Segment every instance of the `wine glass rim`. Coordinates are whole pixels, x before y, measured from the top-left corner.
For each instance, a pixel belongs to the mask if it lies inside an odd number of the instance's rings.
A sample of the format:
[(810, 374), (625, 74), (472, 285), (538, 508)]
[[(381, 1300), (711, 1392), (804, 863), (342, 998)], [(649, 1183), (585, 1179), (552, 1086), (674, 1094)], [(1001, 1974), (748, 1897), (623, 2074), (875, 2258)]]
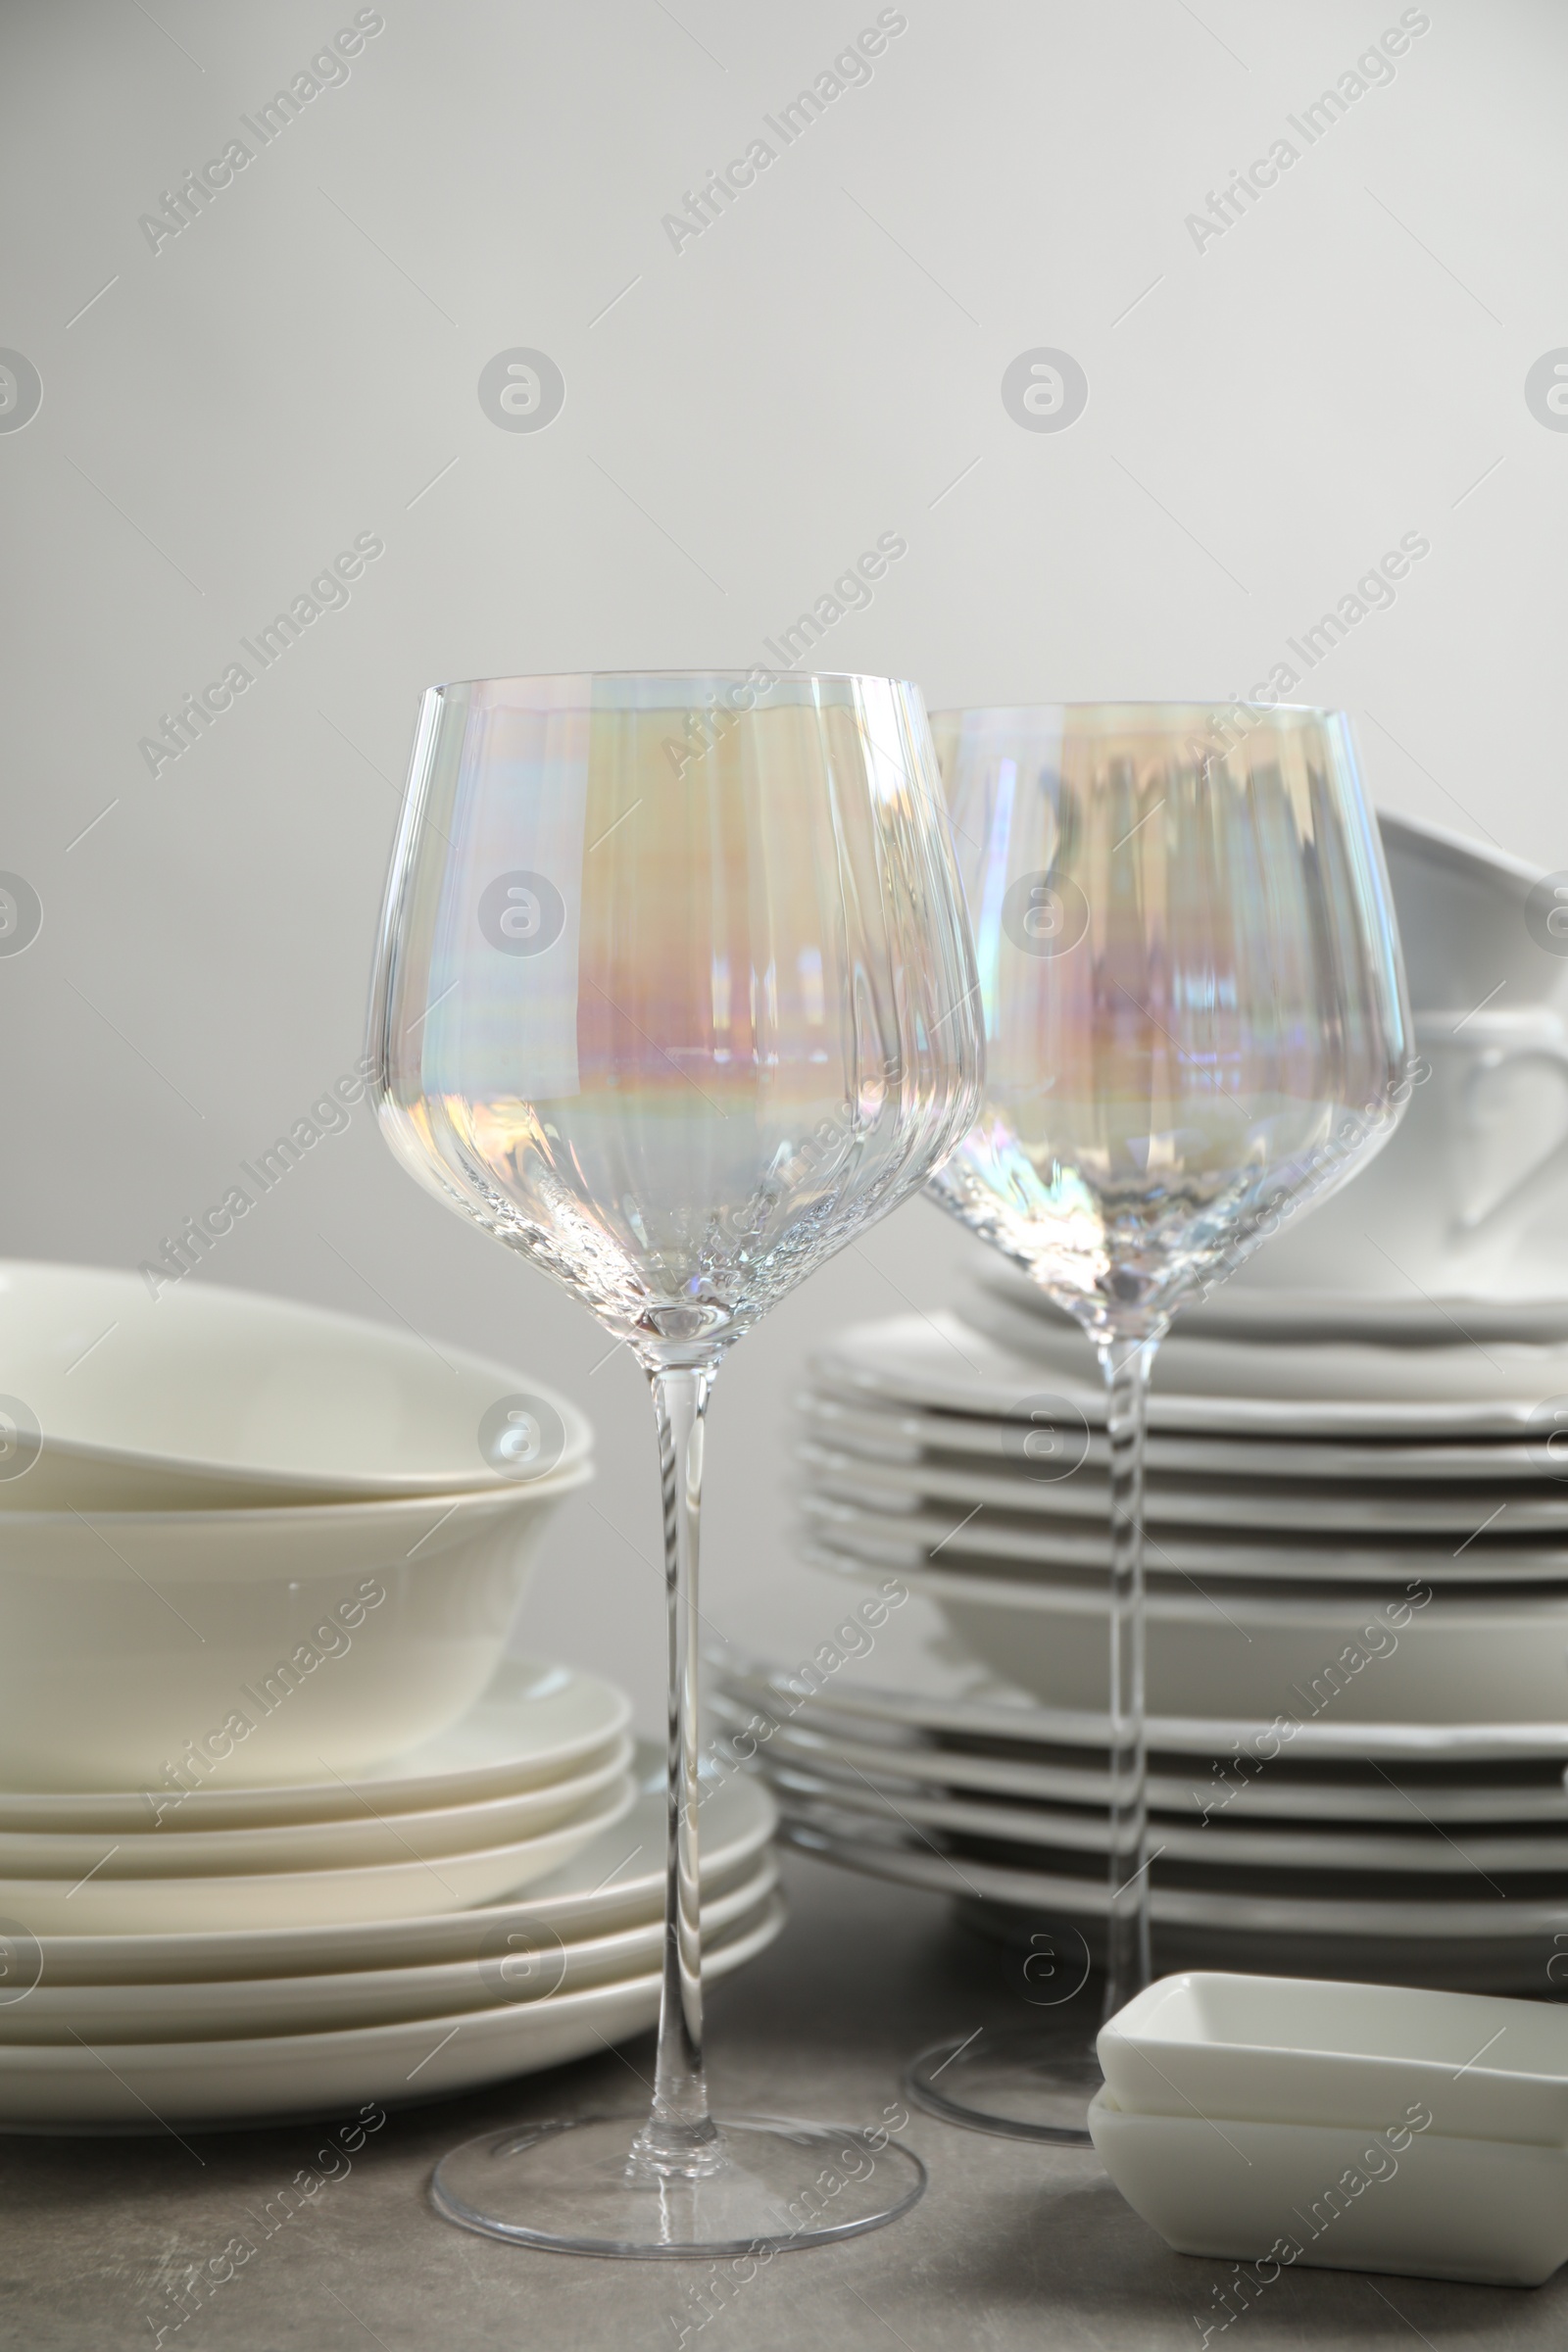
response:
[(818, 683), (869, 683), (891, 685), (905, 692), (919, 691), (912, 681), (886, 673), (817, 670), (773, 669), (762, 663), (748, 668), (686, 666), (659, 668), (618, 668), (538, 673), (499, 673), (495, 675), (440, 680), (425, 691), (444, 694), (467, 687), (507, 685), (559, 686), (581, 680), (643, 680), (655, 683), (696, 679), (755, 685), (760, 692), (768, 690), (762, 683), (808, 685)]
[(1240, 711), (1269, 717), (1281, 714), (1324, 720), (1348, 720), (1350, 714), (1345, 708), (1296, 703), (1251, 703), (1238, 697), (1222, 697), (1207, 701), (1120, 698), (1094, 700), (935, 705), (928, 708), (931, 720), (994, 713), (1013, 713), (1038, 717), (1050, 713), (1165, 712), (1179, 714), (1200, 713), (1212, 717)]

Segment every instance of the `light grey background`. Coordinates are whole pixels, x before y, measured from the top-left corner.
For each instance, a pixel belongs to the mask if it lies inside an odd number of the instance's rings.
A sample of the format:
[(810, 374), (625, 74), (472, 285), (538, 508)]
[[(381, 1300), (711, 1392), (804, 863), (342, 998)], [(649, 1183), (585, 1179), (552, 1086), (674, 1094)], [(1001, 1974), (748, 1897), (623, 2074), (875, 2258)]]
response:
[[(1526, 409), (1526, 370), (1568, 338), (1568, 15), (1550, 0), (1433, 0), (1397, 68), (1309, 147), (1288, 124), (1401, 17), (1392, 0), (908, 3), (884, 54), (706, 231), (674, 250), (662, 220), (829, 66), (876, 7), (386, 0), (383, 31), (184, 231), (153, 252), (138, 221), (356, 16), (327, 0), (212, 9), (187, 0), (30, 0), (6, 18), (0, 154), (10, 264), (0, 336), (41, 373), (41, 411), (0, 445), (10, 572), (0, 859), (42, 897), (41, 936), (1, 967), (0, 1250), (135, 1265), (357, 1057), (372, 933), (418, 689), (440, 676), (591, 667), (747, 664), (884, 531), (909, 551), (819, 649), (821, 664), (912, 675), (938, 701), (1243, 693), (1405, 532), (1431, 540), (1392, 607), (1360, 620), (1297, 695), (1353, 709), (1377, 800), (1564, 866), (1560, 727), (1568, 442)], [(581, 1396), (601, 1430), (601, 1481), (568, 1514), (533, 1592), (529, 1639), (624, 1677), (652, 1721), (662, 1663), (653, 1446), (641, 1379), (573, 1303), (413, 1186), (360, 1111), (214, 1251), (210, 1278), (315, 1298), (505, 1355)], [(974, 1246), (917, 1201), (785, 1306), (727, 1365), (712, 1413), (707, 1615), (735, 1640), (820, 1640), (823, 1597), (789, 1566), (785, 1422), (805, 1354), (840, 1322), (959, 1297)], [(363, 531), (386, 553), (183, 757), (150, 775), (138, 742)], [(565, 407), (544, 432), (499, 431), (476, 397), (484, 364), (514, 345), (544, 350), (564, 373)], [(1038, 346), (1067, 350), (1088, 373), (1089, 406), (1066, 432), (1022, 431), (1000, 395), (1007, 364)], [(1283, 134), (1303, 152), (1252, 210), (1200, 250), (1185, 218)]]

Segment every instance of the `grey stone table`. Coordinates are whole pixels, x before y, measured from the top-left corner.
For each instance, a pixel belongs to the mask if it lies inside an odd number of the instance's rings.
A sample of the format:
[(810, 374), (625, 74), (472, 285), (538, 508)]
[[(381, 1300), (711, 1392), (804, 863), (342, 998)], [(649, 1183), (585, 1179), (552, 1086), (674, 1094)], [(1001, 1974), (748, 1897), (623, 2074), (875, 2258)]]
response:
[[(0, 2139), (0, 2345), (35, 2352), (119, 2352), (162, 2342), (185, 2352), (427, 2352), (540, 2346), (544, 2352), (740, 2352), (804, 2347), (1005, 2352), (1051, 2346), (1198, 2351), (1202, 2341), (1274, 2345), (1561, 2347), (1568, 2335), (1568, 2272), (1536, 2292), (1289, 2270), (1221, 2332), (1227, 2264), (1173, 2256), (1126, 2207), (1093, 2156), (969, 2133), (916, 2114), (903, 2134), (931, 2172), (925, 2201), (893, 2227), (834, 2248), (783, 2256), (726, 2301), (702, 2266), (585, 2261), (511, 2248), (442, 2224), (426, 2203), (432, 2163), (454, 2141), (520, 2116), (635, 2107), (645, 2094), (651, 2039), (605, 2057), (472, 2096), (394, 2112), (343, 2174), (262, 2238), (257, 2220), (313, 2156), (322, 2134), (301, 2126), (195, 2138)], [(951, 1925), (945, 1904), (790, 1859), (791, 1924), (768, 1954), (710, 1997), (710, 2071), (720, 2104), (872, 2124), (898, 2093), (902, 2062), (923, 2042), (1027, 2017), (995, 1950)], [(240, 2234), (257, 2252), (183, 2321), (170, 2289)]]

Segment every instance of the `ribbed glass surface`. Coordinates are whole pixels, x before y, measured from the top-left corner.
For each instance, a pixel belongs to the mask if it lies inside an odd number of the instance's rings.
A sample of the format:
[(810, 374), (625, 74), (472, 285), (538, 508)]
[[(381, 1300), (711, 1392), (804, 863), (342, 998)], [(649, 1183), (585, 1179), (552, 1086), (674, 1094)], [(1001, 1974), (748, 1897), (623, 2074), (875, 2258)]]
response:
[(1391, 896), (1347, 720), (1329, 712), (1128, 704), (938, 712), (933, 724), (976, 942), (986, 1030), (987, 1095), (979, 1123), (934, 1185), (939, 1198), (1079, 1314), (1093, 1334), (1152, 1328), (1216, 1270), (1236, 1263), (1299, 1203), (1338, 1183), (1385, 1140), (1408, 1045)]
[(486, 681), (431, 690), (390, 888), (372, 1036), (384, 1069), (383, 1115), (399, 1152), (424, 1181), (577, 1293), (611, 1328), (636, 1341), (729, 1338), (924, 1178), (970, 1123), (979, 1098), (974, 972), (924, 709), (913, 689), (874, 677), (793, 677), (760, 688), (739, 677), (628, 675)]

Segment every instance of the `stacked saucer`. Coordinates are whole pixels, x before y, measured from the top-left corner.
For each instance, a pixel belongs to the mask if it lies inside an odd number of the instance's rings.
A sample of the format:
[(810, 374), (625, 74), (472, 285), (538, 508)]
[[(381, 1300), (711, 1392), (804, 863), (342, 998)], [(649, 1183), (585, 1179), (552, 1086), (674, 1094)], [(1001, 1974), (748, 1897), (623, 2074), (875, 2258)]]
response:
[[(1152, 1393), (1147, 1523), (1152, 1887), (1159, 1966), (1220, 1965), (1546, 1990), (1568, 1967), (1568, 1465), (1557, 1431), (1568, 1419), (1568, 1318), (1558, 1306), (1473, 1312), (1463, 1335), (1438, 1306), (1419, 1314), (1317, 1295), (1260, 1309), (1240, 1291), (1204, 1309), (1209, 1335), (1166, 1341)], [(850, 1610), (869, 1591), (900, 1607), (899, 1640), (825, 1676), (761, 1665), (721, 1672), (720, 1705), (731, 1725), (771, 1724), (755, 1744), (796, 1839), (854, 1867), (953, 1892), (984, 1914), (1073, 1922), (1093, 1944), (1103, 1910), (1108, 1787), (1105, 1436), (1102, 1392), (1082, 1336), (1004, 1282), (965, 1315), (912, 1316), (848, 1333), (817, 1364), (803, 1402), (804, 1555)]]
[[(663, 1889), (663, 1773), (653, 1748), (634, 1754), (624, 1694), (589, 1674), (508, 1660), (481, 1700), (449, 1732), (359, 1777), (269, 1788), (200, 1788), (153, 1828), (141, 1795), (0, 1795), (0, 1862), (35, 1875), (0, 1879), (5, 1967), (0, 1985), (0, 2126), (8, 2130), (133, 2129), (270, 2118), (429, 2097), (560, 2063), (648, 2027), (658, 2016)], [(732, 1778), (707, 1785), (702, 1884), (706, 1972), (720, 1976), (765, 1946), (781, 1925), (767, 1792)]]

